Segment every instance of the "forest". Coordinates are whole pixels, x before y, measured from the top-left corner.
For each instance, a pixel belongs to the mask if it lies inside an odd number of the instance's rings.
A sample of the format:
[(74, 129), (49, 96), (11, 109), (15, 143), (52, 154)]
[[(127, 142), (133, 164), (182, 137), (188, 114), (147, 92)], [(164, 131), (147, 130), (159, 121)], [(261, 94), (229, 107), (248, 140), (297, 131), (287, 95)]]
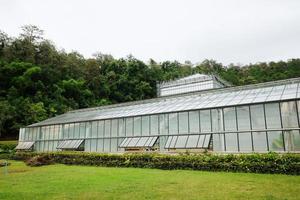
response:
[(189, 61), (182, 63), (174, 61), (157, 62), (150, 58), (148, 62), (141, 61), (130, 55), (125, 58), (115, 58), (111, 55), (96, 52), (91, 58), (87, 58), (75, 51), (69, 53), (56, 47), (54, 43), (44, 37), (44, 31), (33, 25), (24, 25), (21, 29), (18, 37), (12, 37), (0, 30), (0, 138), (17, 138), (19, 128), (66, 112), (75, 109), (91, 107), (152, 98), (156, 97), (156, 83), (175, 79), (196, 73), (217, 74), (234, 85), (243, 85), (278, 80), (296, 77), (300, 77), (300, 58), (296, 58), (285, 61), (265, 62), (243, 65), (231, 64), (227, 66), (214, 60), (207, 60), (194, 64)]

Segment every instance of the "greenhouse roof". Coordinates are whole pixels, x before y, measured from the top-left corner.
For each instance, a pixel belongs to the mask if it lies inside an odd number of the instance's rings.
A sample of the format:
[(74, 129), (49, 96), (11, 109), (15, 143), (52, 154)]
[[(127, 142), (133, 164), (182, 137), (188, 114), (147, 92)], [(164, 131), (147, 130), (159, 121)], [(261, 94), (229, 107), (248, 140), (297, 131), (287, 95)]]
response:
[(208, 75), (202, 74), (196, 73), (198, 74), (195, 74), (185, 77), (174, 80), (169, 81), (160, 83), (160, 87), (162, 88), (178, 86), (179, 85), (183, 85), (198, 82), (208, 81), (211, 80), (216, 79), (225, 86), (231, 86), (231, 84), (217, 76), (218, 75)]
[(300, 78), (299, 78), (263, 83), (243, 86), (206, 90), (206, 91), (195, 92), (151, 99), (147, 100), (131, 102), (85, 109), (76, 110), (65, 113), (38, 123), (33, 124), (27, 127), (41, 126), (66, 123), (87, 121), (125, 117), (156, 114), (199, 109), (215, 108), (238, 105), (252, 104), (255, 103), (271, 102), (283, 100), (300, 99)]

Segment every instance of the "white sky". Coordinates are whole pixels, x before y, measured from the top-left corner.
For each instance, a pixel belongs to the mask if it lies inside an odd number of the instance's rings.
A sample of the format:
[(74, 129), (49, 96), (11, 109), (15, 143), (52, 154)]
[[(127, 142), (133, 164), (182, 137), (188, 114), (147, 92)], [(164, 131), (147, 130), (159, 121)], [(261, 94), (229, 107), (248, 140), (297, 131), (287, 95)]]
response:
[(130, 54), (139, 59), (147, 61), (151, 58), (157, 61), (176, 60), (183, 62), (188, 59), (194, 63), (202, 61), (207, 58), (216, 60), (225, 64), (234, 63), (240, 63), (244, 64), (262, 61), (276, 61), (300, 57), (300, 0), (294, 0), (42, 0), (0, 0), (0, 29), (12, 36), (17, 36), (20, 32), (20, 26), (27, 24), (35, 24), (45, 31), (45, 37), (53, 41), (59, 48), (63, 48), (68, 52), (75, 50), (87, 57), (91, 57), (93, 53), (98, 52), (111, 54), (117, 58), (126, 56)]

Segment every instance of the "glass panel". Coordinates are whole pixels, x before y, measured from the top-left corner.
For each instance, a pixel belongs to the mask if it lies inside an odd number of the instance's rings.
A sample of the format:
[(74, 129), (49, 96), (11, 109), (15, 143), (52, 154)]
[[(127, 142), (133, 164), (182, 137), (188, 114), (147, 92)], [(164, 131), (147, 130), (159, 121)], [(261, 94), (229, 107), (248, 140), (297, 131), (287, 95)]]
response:
[(265, 129), (265, 123), (264, 110), (263, 105), (254, 105), (250, 106), (251, 117), (252, 129), (256, 130), (261, 129)]
[(201, 132), (211, 132), (211, 121), (210, 110), (201, 110), (200, 113), (200, 122)]
[[(98, 137), (104, 137), (104, 121), (102, 120), (98, 122)], [(101, 151), (103, 151), (102, 149)]]
[(165, 135), (168, 134), (168, 126), (169, 128), (168, 121), (168, 114), (161, 114), (163, 115), (159, 115), (159, 121), (160, 129), (160, 133), (161, 135)]
[[(151, 137), (151, 142), (149, 139), (148, 144), (148, 146), (153, 147), (154, 146), (156, 142), (158, 137)], [(150, 142), (149, 143), (149, 141), (150, 141)]]
[(81, 138), (85, 138), (86, 132), (86, 127), (85, 123), (80, 123), (79, 127), (80, 126), (79, 128), (80, 130), (79, 129), (80, 135), (79, 137)]
[(141, 117), (134, 117), (134, 135), (136, 136), (140, 136), (141, 134)]
[(179, 133), (183, 134), (187, 134), (188, 132), (188, 112), (181, 112), (178, 114), (179, 118)]
[(178, 134), (178, 114), (176, 113), (172, 113), (170, 114), (169, 115), (169, 133), (172, 134)]
[(199, 130), (200, 125), (199, 127), (199, 111), (193, 111), (189, 112), (189, 130), (190, 128), (189, 132), (192, 133), (197, 133), (201, 132)]
[(96, 152), (97, 148), (97, 139), (92, 139), (91, 142), (91, 152)]
[[(300, 124), (300, 101), (297, 101), (298, 114), (299, 126)], [(297, 90), (299, 90), (299, 95), (300, 93), (300, 88)], [(300, 87), (300, 85), (298, 86)]]
[(211, 134), (207, 135), (205, 135), (205, 139), (203, 144), (203, 148), (208, 148), (210, 143), (211, 138)]
[(285, 150), (283, 148), (283, 143), (282, 132), (280, 131), (270, 131), (272, 132), (268, 132), (269, 149), (271, 151), (281, 151)]
[(238, 150), (237, 134), (238, 133), (227, 133), (229, 134), (225, 134), (226, 147), (226, 151), (232, 151), (237, 152)]
[(104, 152), (110, 152), (110, 139), (104, 139)]
[(79, 123), (75, 123), (73, 128), (74, 132), (73, 136), (71, 137), (74, 138), (79, 138)]
[[(99, 152), (103, 152), (103, 146), (104, 148), (103, 143), (103, 139), (98, 139), (97, 142), (97, 150), (95, 151)], [(104, 123), (103, 122), (103, 124), (104, 124)]]
[(118, 122), (119, 130), (118, 128), (119, 136), (125, 136), (125, 120), (123, 119), (118, 119), (119, 124)]
[[(44, 140), (46, 136), (46, 127), (45, 126), (41, 128), (41, 140)], [(25, 133), (26, 135), (26, 129), (24, 129), (24, 140), (26, 140)], [(68, 129), (65, 131), (68, 132)]]
[[(65, 124), (64, 126), (63, 124), (63, 137), (64, 139), (68, 138), (69, 126), (69, 124)], [(42, 127), (41, 130), (41, 136), (40, 134), (42, 140), (44, 138), (43, 129), (45, 127)]]
[(165, 148), (169, 148), (171, 142), (173, 138), (173, 136), (169, 136), (166, 143)]
[(282, 123), (284, 128), (295, 128), (299, 127), (298, 125), (297, 112), (296, 103), (293, 101), (289, 102), (283, 102), (279, 105), (281, 105), (281, 107)]
[(132, 136), (133, 134), (133, 118), (127, 118), (125, 119), (126, 123), (126, 136)]
[(199, 148), (203, 148), (205, 137), (205, 135), (200, 135), (198, 142), (197, 148), (198, 147)]
[(111, 132), (110, 134), (111, 130), (111, 120), (105, 120), (105, 130), (104, 128), (105, 132), (105, 137), (110, 137)]
[(92, 138), (96, 138), (97, 136), (97, 131), (98, 121), (94, 121), (93, 120), (91, 129), (92, 135), (91, 136)]
[(137, 147), (141, 147), (145, 146), (145, 144), (149, 138), (150, 137), (144, 137), (140, 138), (140, 139), (136, 145)]
[(227, 107), (229, 108), (224, 108), (223, 110), (224, 114), (225, 130), (228, 131), (233, 131), (237, 130), (237, 126), (236, 117), (235, 108), (233, 107)]
[(118, 120), (117, 119), (113, 119), (112, 121), (112, 125), (111, 136), (114, 137), (118, 136)]
[(63, 138), (63, 134), (62, 125), (59, 125), (59, 139), (62, 139)]
[(252, 133), (253, 137), (253, 143), (254, 151), (256, 152), (267, 151), (267, 145), (266, 132), (254, 132)]
[(169, 148), (174, 148), (176, 143), (176, 141), (178, 137), (179, 136), (173, 136), (172, 140), (170, 144)]
[(87, 152), (91, 152), (91, 140), (87, 139), (86, 138), (85, 142), (84, 146), (85, 144), (84, 151)]
[(148, 116), (143, 116), (142, 119), (142, 135), (145, 135), (143, 136), (149, 135), (150, 131), (150, 117)]
[(199, 135), (190, 135), (187, 142), (186, 147), (187, 148), (196, 148), (197, 146), (198, 141), (199, 137)]
[(222, 110), (220, 109), (213, 109), (215, 110), (211, 110), (212, 118), (212, 131), (214, 132), (218, 132), (223, 131), (223, 121)]
[(216, 151), (225, 151), (224, 144), (224, 134), (213, 134), (213, 150)]
[(176, 142), (175, 148), (185, 148), (186, 143), (188, 138), (188, 136), (178, 136), (178, 138)]
[(111, 147), (110, 152), (117, 152), (118, 150), (118, 139), (111, 139)]
[(247, 106), (243, 106), (235, 108), (237, 109), (237, 114), (238, 126), (238, 130), (250, 130), (250, 118), (249, 107)]
[(158, 146), (159, 144), (160, 151), (165, 151), (166, 149), (165, 148), (167, 140), (167, 136), (160, 136), (158, 139), (158, 144), (159, 142)]
[(273, 103), (269, 104), (265, 104), (266, 119), (267, 123), (267, 127), (268, 129), (273, 128), (281, 128), (281, 122), (280, 117), (279, 104), (277, 103)]
[(150, 119), (151, 121), (151, 135), (158, 135), (159, 133), (159, 126), (158, 119), (158, 115), (151, 115)]
[(284, 139), (285, 143), (286, 151), (300, 151), (300, 135), (298, 130), (295, 130), (291, 131), (284, 131)]
[(138, 142), (140, 138), (140, 137), (136, 138), (132, 138), (130, 142), (129, 142), (127, 146), (130, 147), (135, 147), (135, 146)]
[(239, 141), (240, 151), (243, 152), (247, 152), (252, 151), (252, 143), (251, 134), (250, 132), (247, 132), (243, 133), (239, 133)]

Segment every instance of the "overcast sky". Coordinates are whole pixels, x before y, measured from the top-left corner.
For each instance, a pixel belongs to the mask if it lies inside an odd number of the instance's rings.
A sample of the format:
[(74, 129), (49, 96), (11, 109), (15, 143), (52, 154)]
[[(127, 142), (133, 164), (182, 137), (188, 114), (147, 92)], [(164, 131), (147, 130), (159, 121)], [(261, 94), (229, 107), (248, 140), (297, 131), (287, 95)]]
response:
[(0, 29), (12, 36), (17, 36), (20, 32), (20, 26), (27, 24), (35, 24), (45, 31), (45, 37), (53, 41), (59, 49), (63, 48), (68, 52), (75, 50), (87, 57), (91, 57), (93, 53), (98, 52), (110, 54), (117, 58), (131, 54), (137, 58), (147, 62), (151, 58), (157, 61), (176, 60), (183, 62), (188, 59), (194, 63), (208, 59), (213, 59), (225, 64), (234, 63), (246, 64), (252, 62), (286, 60), (290, 58), (300, 58), (300, 0), (294, 0), (154, 0), (28, 0), (0, 0)]

